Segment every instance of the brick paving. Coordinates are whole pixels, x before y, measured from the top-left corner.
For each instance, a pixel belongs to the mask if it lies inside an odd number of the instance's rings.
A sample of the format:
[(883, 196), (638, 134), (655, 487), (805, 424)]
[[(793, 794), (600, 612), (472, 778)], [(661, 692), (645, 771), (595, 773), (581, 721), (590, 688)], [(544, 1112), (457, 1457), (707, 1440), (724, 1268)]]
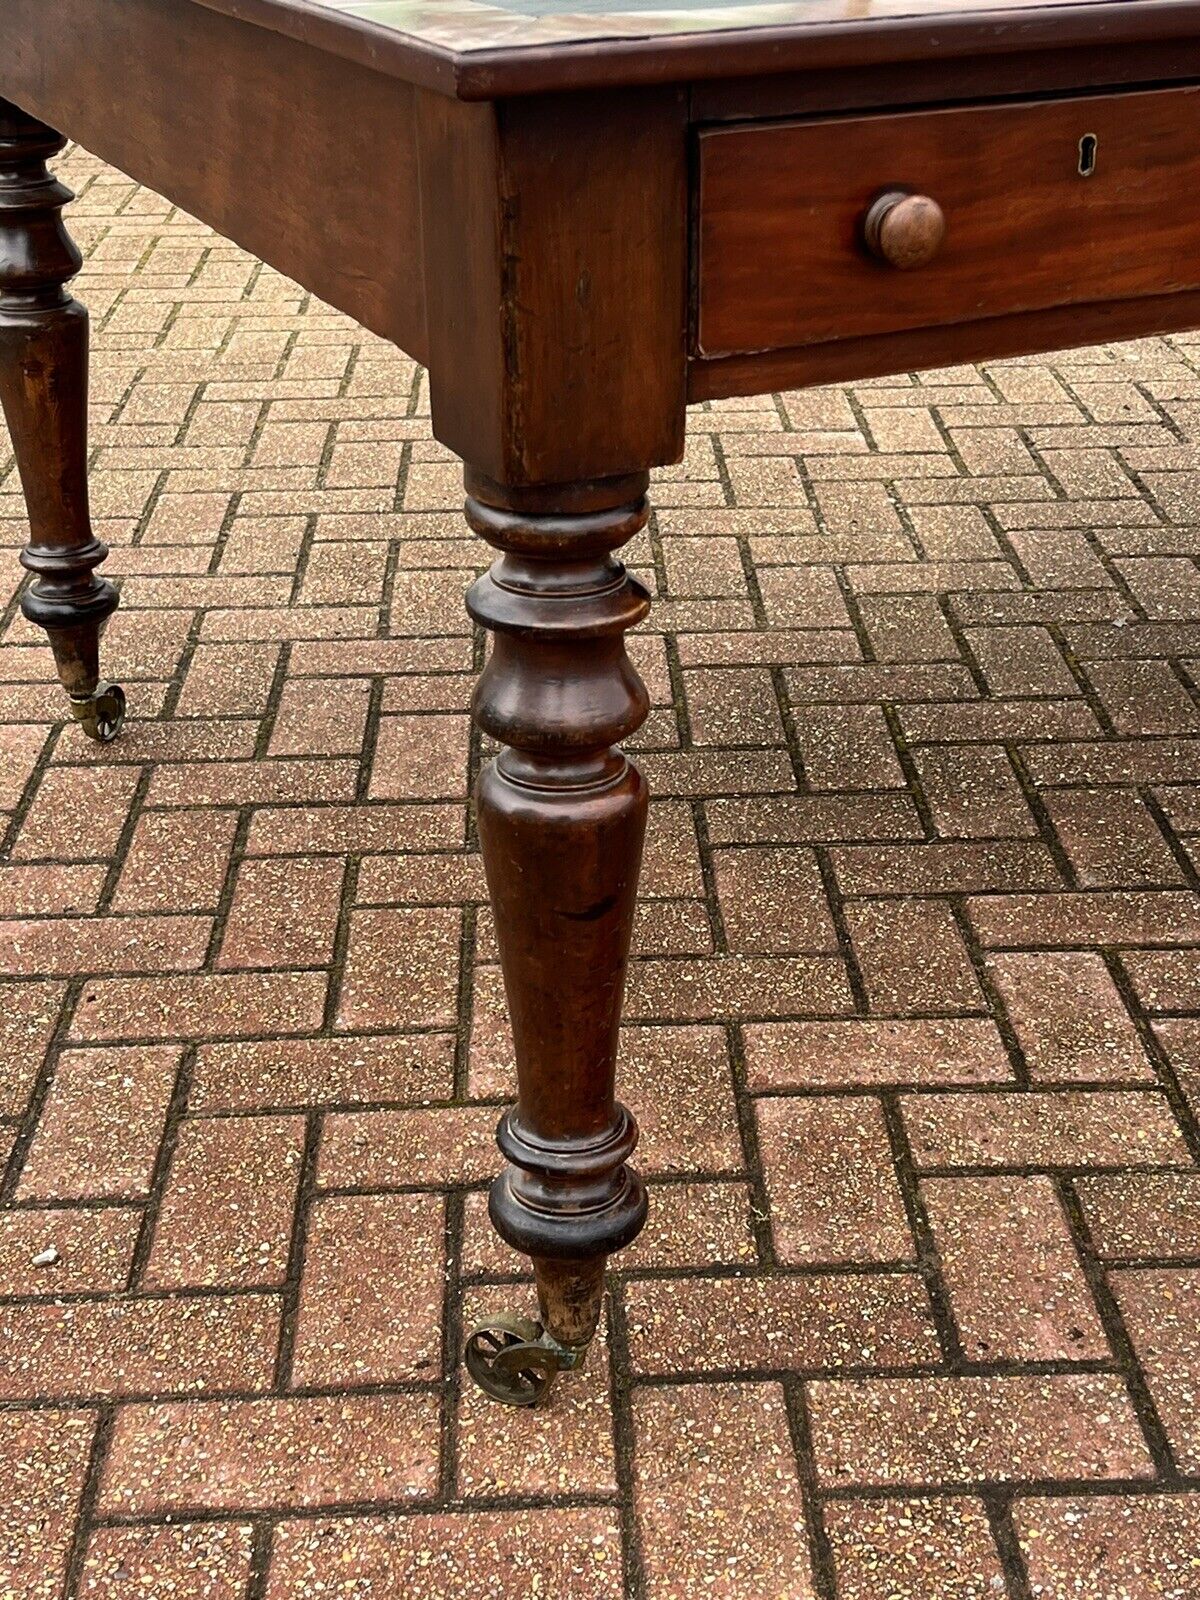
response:
[(639, 1115), (654, 1207), (646, 1234), (620, 1261), (594, 1362), (538, 1415), (495, 1409), (464, 1384), (458, 1361), (465, 1319), (530, 1303), (522, 1266), (489, 1232), (483, 1203), (495, 1116), (513, 1086), (495, 947), (466, 796), (481, 754), (465, 713), (480, 654), (461, 596), (486, 555), (461, 524), (458, 467), (430, 438), (423, 376), (413, 364), (124, 177), (74, 150), (64, 162), (95, 324), (94, 504), (123, 592), (106, 659), (130, 691), (133, 721), (110, 750), (63, 726), (47, 652), (15, 607), (23, 513), (10, 458), (0, 454), (0, 541), (10, 547), (0, 641), (0, 1159), (0, 1596), (281, 1600), (310, 1595), (630, 1600), (1191, 1600), (1200, 1579), (1200, 335), (717, 405), (694, 413), (686, 463), (657, 474), (655, 519), (630, 560), (660, 598), (633, 649), (654, 701), (637, 748), (656, 793), (626, 1027), (623, 1092)]

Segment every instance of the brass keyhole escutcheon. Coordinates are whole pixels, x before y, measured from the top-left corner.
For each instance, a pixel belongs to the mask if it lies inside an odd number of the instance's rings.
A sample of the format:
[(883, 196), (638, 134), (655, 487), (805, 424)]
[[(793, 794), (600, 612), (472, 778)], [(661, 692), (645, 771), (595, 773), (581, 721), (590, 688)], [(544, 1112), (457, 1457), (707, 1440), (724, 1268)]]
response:
[(1080, 175), (1086, 178), (1092, 176), (1096, 168), (1098, 140), (1095, 134), (1089, 133), (1082, 136), (1079, 142), (1079, 151), (1078, 170)]

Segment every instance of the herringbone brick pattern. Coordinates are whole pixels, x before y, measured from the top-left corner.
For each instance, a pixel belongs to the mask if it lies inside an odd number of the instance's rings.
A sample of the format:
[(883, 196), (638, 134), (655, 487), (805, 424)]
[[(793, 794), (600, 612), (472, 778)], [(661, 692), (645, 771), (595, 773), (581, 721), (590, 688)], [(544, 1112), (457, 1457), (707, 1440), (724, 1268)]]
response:
[[(483, 1213), (495, 1117), (513, 1087), (495, 950), (466, 797), (480, 755), (466, 713), (479, 654), (461, 594), (486, 555), (460, 523), (458, 469), (430, 437), (422, 375), (413, 365), (149, 193), (76, 151), (65, 162), (96, 330), (93, 490), (124, 598), (106, 645), (135, 717), (121, 743), (100, 752), (62, 724), (47, 652), (10, 603), (2, 621), (0, 1139), (8, 1159), (0, 1217), (0, 1595), (268, 1600), (314, 1595), (773, 1600), (1186, 1600), (1200, 1589), (1200, 809), (1200, 339), (1180, 338), (698, 409), (685, 465), (658, 474), (655, 522), (630, 555), (659, 602), (634, 648), (655, 704), (638, 746), (656, 796), (622, 1073), (655, 1199), (651, 1226), (614, 1272), (604, 1346), (543, 1414), (509, 1414), (464, 1387), (457, 1359), (465, 1321), (530, 1295)], [(9, 458), (0, 459), (6, 597), (16, 594), (23, 511)]]

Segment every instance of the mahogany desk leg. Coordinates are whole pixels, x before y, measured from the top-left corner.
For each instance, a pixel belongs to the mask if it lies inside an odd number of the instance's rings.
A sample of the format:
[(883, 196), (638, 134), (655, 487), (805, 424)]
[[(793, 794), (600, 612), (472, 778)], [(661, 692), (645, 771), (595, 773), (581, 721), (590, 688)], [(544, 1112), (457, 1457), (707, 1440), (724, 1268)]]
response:
[(20, 560), (36, 577), (21, 599), (24, 615), (48, 633), (60, 679), (68, 693), (73, 715), (93, 739), (106, 743), (119, 733), (126, 699), (120, 687), (100, 681), (99, 639), (102, 626), (118, 604), (116, 589), (93, 571), (107, 556), (107, 547), (93, 535), (88, 508), (86, 427), (87, 408), (88, 316), (63, 286), (78, 272), (82, 260), (63, 224), (60, 211), (73, 195), (50, 175), (45, 162), (64, 147), (64, 138), (7, 102), (0, 99), (0, 395), (24, 489), (31, 539)]
[(478, 823), (515, 1041), (519, 1101), (500, 1123), (497, 1138), (508, 1165), (491, 1188), (490, 1214), (500, 1237), (534, 1260), (542, 1322), (497, 1318), (473, 1330), (467, 1341), (467, 1366), (487, 1393), (512, 1404), (533, 1404), (546, 1393), (557, 1371), (580, 1365), (599, 1322), (606, 1257), (634, 1239), (646, 1218), (646, 1190), (626, 1163), (637, 1141), (637, 1124), (613, 1096), (618, 1032), (647, 811), (646, 782), (616, 744), (640, 727), (648, 711), (647, 692), (625, 652), (624, 633), (647, 614), (650, 597), (611, 554), (645, 525), (647, 475), (547, 490), (508, 491), (468, 470), (466, 515), (470, 526), (503, 554), (467, 596), (470, 614), (494, 635), (493, 651), (476, 690), (473, 712), (480, 727), (506, 747), (483, 773), (478, 792)]

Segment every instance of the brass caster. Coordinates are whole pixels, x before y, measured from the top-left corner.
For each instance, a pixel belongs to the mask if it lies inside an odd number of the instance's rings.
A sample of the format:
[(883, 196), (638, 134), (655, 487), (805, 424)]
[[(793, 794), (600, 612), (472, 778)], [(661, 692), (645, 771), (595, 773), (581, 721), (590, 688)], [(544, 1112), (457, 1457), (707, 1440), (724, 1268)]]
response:
[(120, 732), (125, 718), (126, 696), (120, 685), (111, 685), (101, 682), (91, 696), (70, 698), (72, 714), (88, 737), (103, 745), (112, 742)]
[(547, 1396), (559, 1371), (572, 1369), (582, 1365), (587, 1348), (572, 1349), (561, 1345), (546, 1333), (540, 1323), (516, 1316), (500, 1315), (476, 1325), (468, 1334), (465, 1347), (465, 1360), (468, 1371), (477, 1384), (489, 1397), (509, 1405), (526, 1407), (538, 1404)]

